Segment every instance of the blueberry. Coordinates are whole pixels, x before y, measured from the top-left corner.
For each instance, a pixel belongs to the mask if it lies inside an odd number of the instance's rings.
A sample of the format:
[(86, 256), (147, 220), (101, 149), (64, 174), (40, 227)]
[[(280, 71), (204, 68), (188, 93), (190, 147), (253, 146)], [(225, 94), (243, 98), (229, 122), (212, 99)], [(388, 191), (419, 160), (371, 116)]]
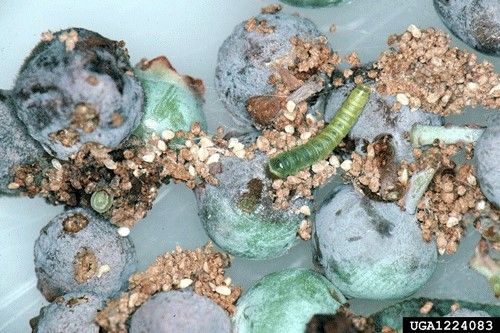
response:
[(404, 212), (395, 203), (376, 202), (355, 191), (351, 185), (341, 187), (329, 203), (324, 205), (317, 215), (315, 229), (315, 259), (324, 271), (325, 276), (347, 296), (370, 299), (386, 299), (406, 297), (420, 288), (431, 276), (436, 266), (437, 260), (436, 244), (432, 242), (424, 242), (415, 216)]
[(271, 95), (276, 88), (268, 82), (273, 70), (273, 63), (291, 53), (292, 49), (291, 38), (296, 36), (302, 39), (311, 40), (322, 35), (313, 23), (307, 19), (281, 13), (259, 15), (254, 18), (260, 22), (266, 20), (269, 27), (274, 27), (274, 31), (269, 33), (263, 33), (256, 31), (248, 31), (245, 27), (246, 21), (236, 26), (231, 35), (227, 38), (219, 49), (217, 65), (215, 76), (215, 85), (220, 98), (235, 120), (245, 126), (250, 126), (253, 122), (246, 108), (249, 97)]
[(285, 333), (304, 332), (307, 324), (314, 314), (325, 313), (335, 313), (346, 300), (342, 294), (325, 278), (312, 270), (296, 268), (292, 268), (279, 272), (270, 274), (261, 279), (240, 298), (237, 303), (237, 310), (233, 318), (234, 327), (236, 332), (241, 333), (251, 332), (256, 333), (264, 332)]
[(293, 6), (302, 7), (309, 7), (313, 8), (322, 7), (340, 4), (340, 3), (344, 1), (345, 0), (279, 0), (282, 2)]
[(16, 189), (9, 185), (13, 180), (13, 169), (17, 166), (33, 163), (44, 158), (45, 152), (40, 144), (28, 135), (26, 128), (22, 122), (18, 119), (10, 96), (10, 92), (6, 91), (0, 90), (0, 150), (2, 155), (0, 159), (0, 193), (4, 193), (11, 194), (16, 193)]
[(131, 319), (130, 330), (131, 333), (162, 333), (166, 332), (191, 333), (227, 333), (231, 332), (231, 323), (228, 314), (219, 306), (207, 297), (201, 296), (189, 290), (184, 291), (174, 291), (162, 292), (157, 294), (143, 304), (140, 308), (136, 310)]
[(500, 122), (495, 124), (493, 124), (486, 129), (481, 136), (475, 146), (474, 155), (474, 159), (477, 178), (482, 191), (488, 200), (496, 206), (500, 208), (500, 174), (499, 170), (500, 156)]
[(136, 269), (137, 260), (134, 246), (128, 238), (119, 236), (117, 229), (107, 221), (97, 216), (91, 211), (80, 208), (76, 208), (67, 211), (55, 217), (41, 231), (34, 248), (35, 262), (35, 270), (38, 280), (38, 287), (44, 296), (50, 301), (63, 294), (74, 291), (84, 292), (89, 291), (106, 298), (116, 295), (128, 285), (128, 278)]
[(458, 310), (450, 313), (444, 316), (445, 317), (490, 317), (490, 316), (487, 312), (479, 310), (472, 310), (465, 308), (459, 308)]
[[(496, 305), (483, 304), (463, 301), (440, 299), (415, 298), (400, 302), (371, 315), (375, 323), (375, 331), (380, 333), (385, 326), (401, 333), (402, 329), (403, 317), (420, 317), (467, 316), (473, 314), (479, 317), (495, 316), (500, 316), (500, 306)], [(427, 314), (423, 314), (419, 311), (427, 302), (431, 302), (433, 306)], [(453, 313), (450, 308), (456, 304), (459, 304), (459, 309)]]
[(479, 51), (492, 55), (500, 56), (500, 2), (497, 0), (434, 0), (434, 6), (438, 14), (446, 26), (450, 29), (452, 33), (471, 47)]
[(34, 49), (21, 68), (13, 90), (13, 98), (18, 107), (18, 116), (26, 126), (30, 135), (42, 144), (49, 153), (61, 159), (67, 159), (86, 142), (94, 142), (113, 148), (120, 144), (138, 125), (142, 115), (143, 92), (141, 86), (134, 76), (129, 61), (129, 57), (123, 43), (110, 40), (94, 32), (80, 28), (72, 28), (55, 33), (52, 38), (42, 40)]
[(159, 135), (165, 130), (169, 130), (176, 132), (181, 130), (185, 131), (189, 131), (193, 123), (198, 122), (203, 130), (206, 130), (206, 120), (202, 109), (204, 88), (201, 80), (195, 79), (189, 76), (182, 76), (174, 69), (166, 57), (162, 56), (148, 61), (144, 60), (134, 68), (135, 74), (143, 86), (145, 98), (145, 109), (143, 118), (138, 128), (134, 133), (139, 136), (144, 138), (148, 133), (155, 133)]
[(293, 212), (293, 208), (286, 210), (274, 208), (270, 194), (272, 181), (266, 174), (266, 169), (268, 158), (264, 154), (258, 153), (253, 160), (246, 160), (235, 157), (223, 157), (220, 162), (221, 172), (215, 176), (219, 181), (218, 186), (208, 185), (198, 187), (196, 191), (200, 218), (208, 235), (219, 247), (233, 255), (253, 259), (265, 259), (277, 257), (284, 254), (291, 247), (295, 244), (297, 238), (296, 234), (302, 219), (300, 215)]
[[(357, 150), (362, 152), (362, 148), (368, 142), (372, 142), (383, 135), (387, 134), (391, 135), (396, 159), (398, 161), (404, 160), (409, 161), (413, 160), (411, 143), (406, 139), (407, 134), (411, 129), (414, 124), (435, 125), (442, 125), (443, 121), (441, 116), (435, 114), (427, 113), (419, 109), (413, 111), (407, 106), (402, 106), (399, 111), (395, 111), (391, 110), (392, 105), (396, 102), (395, 96), (383, 96), (373, 90), (363, 112), (354, 126), (349, 133), (349, 137), (355, 141)], [(325, 120), (330, 121), (355, 85), (353, 82), (349, 82), (332, 92), (327, 102), (325, 113)], [(369, 83), (373, 86), (373, 82)]]
[(50, 304), (42, 308), (39, 316), (29, 321), (33, 326), (33, 333), (99, 333), (99, 327), (94, 319), (98, 311), (104, 307), (104, 301), (99, 297), (92, 293), (85, 293), (78, 292), (66, 294), (57, 298)]

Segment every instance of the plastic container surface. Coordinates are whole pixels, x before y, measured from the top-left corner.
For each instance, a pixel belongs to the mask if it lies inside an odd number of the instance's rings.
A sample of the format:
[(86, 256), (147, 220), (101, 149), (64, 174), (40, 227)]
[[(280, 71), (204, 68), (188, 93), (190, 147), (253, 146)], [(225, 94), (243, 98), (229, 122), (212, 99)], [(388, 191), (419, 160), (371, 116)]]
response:
[[(204, 109), (210, 131), (221, 124), (235, 128), (214, 89), (214, 77), (218, 48), (237, 24), (260, 12), (260, 8), (278, 1), (248, 0), (231, 1), (209, 0), (175, 1), (153, 0), (146, 2), (125, 0), (121, 1), (25, 1), (1, 0), (0, 8), (0, 89), (11, 89), (18, 71), (24, 59), (40, 38), (40, 33), (48, 30), (55, 31), (69, 27), (82, 27), (93, 30), (111, 39), (126, 41), (133, 65), (143, 57), (150, 58), (165, 54), (179, 72), (203, 79), (206, 89)], [(53, 217), (62, 211), (61, 207), (50, 206), (41, 199), (0, 197), (0, 333), (17, 333), (30, 332), (29, 319), (35, 316), (46, 302), (37, 289), (33, 261), (33, 246), (41, 228)], [(312, 20), (329, 39), (333, 49), (343, 56), (355, 50), (363, 62), (373, 61), (386, 47), (387, 37), (393, 33), (402, 33), (411, 23), (421, 27), (432, 26), (447, 31), (433, 8), (432, 1), (410, 0), (358, 0), (335, 6), (318, 9), (304, 9), (283, 5), (286, 13), (298, 13)], [(139, 223), (131, 233), (139, 257), (139, 269), (144, 269), (161, 253), (172, 250), (178, 244), (185, 248), (194, 248), (209, 241), (197, 216), (195, 195), (182, 185), (170, 185), (163, 188), (155, 206), (145, 219)], [(477, 233), (470, 233), (462, 242), (457, 253), (452, 256), (441, 256), (436, 271), (429, 282), (418, 292), (418, 296), (438, 297), (497, 303), (485, 278), (466, 267), (479, 237)], [(268, 273), (290, 267), (312, 267), (310, 244), (302, 242), (285, 256), (267, 261), (254, 261), (235, 259), (228, 274), (236, 284), (240, 284), (246, 289), (256, 281)], [(351, 309), (367, 313), (372, 312), (395, 302), (353, 300)], [(461, 116), (452, 118), (459, 123), (472, 122), (484, 123), (485, 117), (476, 109)], [(500, 72), (500, 59), (479, 54), (478, 58), (489, 60)], [(468, 48), (453, 36), (454, 46)], [(333, 23), (337, 26), (335, 34), (328, 31)]]

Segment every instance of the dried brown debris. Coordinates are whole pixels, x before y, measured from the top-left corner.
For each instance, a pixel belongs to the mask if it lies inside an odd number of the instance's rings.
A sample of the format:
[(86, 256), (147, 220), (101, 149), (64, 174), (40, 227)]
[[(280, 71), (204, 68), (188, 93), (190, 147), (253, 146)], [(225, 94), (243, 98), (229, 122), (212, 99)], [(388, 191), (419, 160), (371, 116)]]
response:
[(224, 276), (224, 269), (230, 265), (229, 255), (214, 251), (213, 244), (209, 243), (203, 247), (191, 251), (183, 250), (178, 246), (174, 252), (164, 254), (156, 259), (155, 263), (144, 271), (130, 276), (128, 291), (124, 293), (118, 298), (108, 301), (106, 307), (97, 314), (96, 321), (106, 332), (127, 332), (126, 321), (133, 312), (153, 295), (162, 291), (166, 291), (188, 287), (192, 287), (197, 294), (208, 297), (232, 315), (235, 310), (235, 304), (241, 293), (241, 288), (231, 284), (231, 279)]
[(463, 165), (454, 169), (443, 168), (436, 174), (427, 191), (418, 206), (417, 218), (420, 222), (424, 239), (428, 241), (435, 235), (439, 253), (442, 254), (446, 253), (451, 254), (455, 252), (459, 241), (463, 235), (465, 226), (464, 219), (465, 215), (472, 213), (479, 201), (484, 200), (484, 197), (477, 184), (472, 165)]
[(63, 230), (68, 233), (76, 233), (82, 230), (87, 227), (89, 221), (87, 217), (79, 213), (77, 213), (67, 217), (63, 222)]
[(77, 143), (78, 143), (80, 139), (80, 135), (79, 134), (75, 129), (71, 128), (67, 128), (57, 131), (49, 133), (49, 138), (54, 141), (60, 142), (63, 146), (67, 147), (71, 147)]
[(458, 242), (464, 234), (466, 225), (474, 223), (483, 236), (491, 240), (494, 247), (500, 244), (498, 237), (500, 226), (500, 212), (488, 203), (482, 193), (477, 183), (472, 165), (466, 164), (457, 167), (453, 158), (461, 147), (470, 156), (470, 146), (447, 145), (437, 142), (425, 151), (414, 149), (415, 162), (395, 164), (387, 138), (382, 138), (366, 146), (367, 154), (352, 153), (352, 161), (346, 160), (341, 164), (341, 168), (345, 169), (352, 183), (363, 190), (366, 195), (377, 200), (390, 201), (396, 201), (403, 209), (405, 205), (405, 194), (410, 189), (409, 181), (414, 174), (430, 168), (437, 170), (432, 181), (418, 205), (416, 216), (421, 225), (423, 240), (430, 241), (435, 235), (439, 254), (452, 254), (457, 250)]
[(264, 14), (273, 14), (278, 12), (282, 10), (282, 6), (279, 4), (271, 4), (262, 8), (261, 9), (261, 13)]
[(368, 189), (365, 192), (371, 196), (375, 195), (381, 199), (387, 201), (396, 201), (403, 195), (406, 185), (402, 175), (407, 164), (397, 165), (395, 161), (393, 151), (391, 147), (391, 140), (389, 136), (385, 136), (372, 143), (367, 145), (367, 152), (364, 156), (357, 153), (352, 153), (352, 164), (346, 175), (351, 176), (351, 178), (354, 184), (363, 189)]
[(476, 219), (475, 227), (479, 231), (482, 236), (491, 246), (495, 251), (500, 251), (500, 210), (496, 208), (485, 200), (480, 200), (476, 205), (476, 211), (474, 215)]
[(361, 61), (359, 57), (356, 52), (352, 52), (346, 56), (346, 59), (349, 64), (353, 67), (360, 67), (361, 65)]
[(79, 284), (84, 283), (94, 276), (96, 275), (98, 266), (96, 254), (90, 249), (84, 247), (76, 254), (73, 262), (74, 268), (74, 278)]
[(83, 130), (86, 133), (91, 133), (98, 127), (99, 123), (99, 115), (96, 109), (90, 104), (78, 104), (75, 108), (73, 114), (73, 118), (71, 124), (72, 128)]
[(300, 225), (297, 233), (300, 238), (305, 241), (307, 241), (311, 239), (312, 235), (312, 225), (311, 221), (307, 220), (303, 220)]
[(245, 25), (245, 29), (249, 32), (255, 32), (263, 34), (267, 34), (272, 33), (275, 31), (275, 27), (269, 26), (267, 20), (259, 20), (254, 17), (250, 17), (252, 18), (248, 19)]
[[(90, 197), (95, 191), (104, 190), (114, 197), (113, 206), (103, 215), (117, 226), (131, 227), (146, 215), (158, 193), (159, 186), (171, 180), (185, 182), (189, 188), (194, 188), (196, 184), (204, 181), (217, 185), (217, 180), (212, 171), (212, 164), (217, 163), (221, 154), (230, 155), (241, 155), (241, 152), (236, 150), (239, 146), (228, 149), (218, 146), (195, 124), (190, 132), (166, 132), (162, 134), (163, 138), (153, 136), (146, 142), (132, 138), (115, 150), (91, 143), (85, 145), (67, 162), (54, 159), (48, 166), (28, 165), (17, 169), (13, 181), (30, 196), (39, 194), (52, 203), (73, 206), (90, 206)], [(223, 139), (217, 138), (220, 145), (227, 144)]]
[(292, 77), (287, 77), (281, 73), (271, 75), (270, 82), (276, 86), (278, 92), (291, 92), (301, 85), (300, 81), (305, 82), (314, 75), (321, 73), (331, 76), (336, 66), (340, 64), (341, 60), (340, 56), (331, 50), (326, 37), (321, 36), (311, 41), (305, 40), (298, 37), (292, 37), (290, 41), (292, 45), (292, 52), (283, 58), (275, 61), (276, 67), (287, 71), (283, 72), (292, 75)]
[(271, 125), (278, 116), (280, 112), (280, 110), (284, 107), (285, 99), (282, 97), (270, 95), (265, 96), (254, 96), (248, 99), (246, 108), (249, 114), (253, 119), (257, 125), (266, 126)]
[(409, 100), (409, 105), (414, 108), (421, 106), (425, 111), (444, 115), (460, 113), (465, 106), (472, 106), (481, 105), (488, 108), (500, 108), (500, 77), (495, 72), (494, 66), (487, 62), (477, 63), (477, 55), (450, 46), (450, 39), (448, 35), (432, 28), (421, 30), (412, 25), (403, 34), (390, 36), (388, 42), (390, 48), (381, 55), (375, 65), (380, 71), (377, 81), (377, 89), (380, 93), (395, 95), (399, 93), (406, 94)]
[(366, 333), (375, 333), (375, 325), (373, 319), (352, 313), (347, 307), (344, 306), (339, 308), (336, 314), (317, 314), (313, 316), (307, 325), (306, 333), (315, 333), (317, 332), (334, 333), (342, 332), (349, 333), (361, 332)]
[(325, 84), (323, 75), (330, 76), (341, 60), (339, 56), (331, 50), (325, 37), (322, 36), (311, 41), (303, 40), (297, 37), (291, 37), (292, 50), (288, 55), (275, 61), (272, 65), (273, 71), (269, 78), (269, 83), (276, 87), (271, 95), (251, 97), (247, 102), (247, 110), (257, 124), (265, 128), (273, 128), (282, 130), (288, 125), (298, 126), (304, 120), (304, 116), (307, 110), (307, 99), (322, 90)]

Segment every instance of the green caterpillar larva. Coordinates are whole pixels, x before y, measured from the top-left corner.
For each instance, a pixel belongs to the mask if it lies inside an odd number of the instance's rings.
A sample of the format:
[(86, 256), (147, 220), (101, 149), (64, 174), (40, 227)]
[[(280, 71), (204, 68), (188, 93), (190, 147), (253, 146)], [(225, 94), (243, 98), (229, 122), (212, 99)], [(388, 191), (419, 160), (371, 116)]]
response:
[(348, 133), (357, 120), (368, 100), (370, 93), (369, 87), (363, 84), (355, 87), (344, 102), (331, 121), (321, 132), (305, 144), (293, 148), (276, 156), (269, 161), (269, 170), (271, 174), (279, 178), (285, 178), (290, 175), (294, 175), (299, 171), (327, 157)]

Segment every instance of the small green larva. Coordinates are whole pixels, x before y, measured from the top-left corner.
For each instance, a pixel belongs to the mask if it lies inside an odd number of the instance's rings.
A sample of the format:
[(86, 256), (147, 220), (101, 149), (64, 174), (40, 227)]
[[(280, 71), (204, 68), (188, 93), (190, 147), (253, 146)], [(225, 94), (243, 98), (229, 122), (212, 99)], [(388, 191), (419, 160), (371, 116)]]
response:
[(312, 165), (318, 161), (326, 158), (347, 134), (357, 120), (368, 100), (370, 93), (369, 87), (363, 84), (355, 87), (344, 102), (340, 109), (330, 123), (317, 135), (305, 144), (295, 147), (272, 158), (269, 163), (269, 170), (271, 174), (279, 178), (285, 178), (296, 173), (301, 170)]

